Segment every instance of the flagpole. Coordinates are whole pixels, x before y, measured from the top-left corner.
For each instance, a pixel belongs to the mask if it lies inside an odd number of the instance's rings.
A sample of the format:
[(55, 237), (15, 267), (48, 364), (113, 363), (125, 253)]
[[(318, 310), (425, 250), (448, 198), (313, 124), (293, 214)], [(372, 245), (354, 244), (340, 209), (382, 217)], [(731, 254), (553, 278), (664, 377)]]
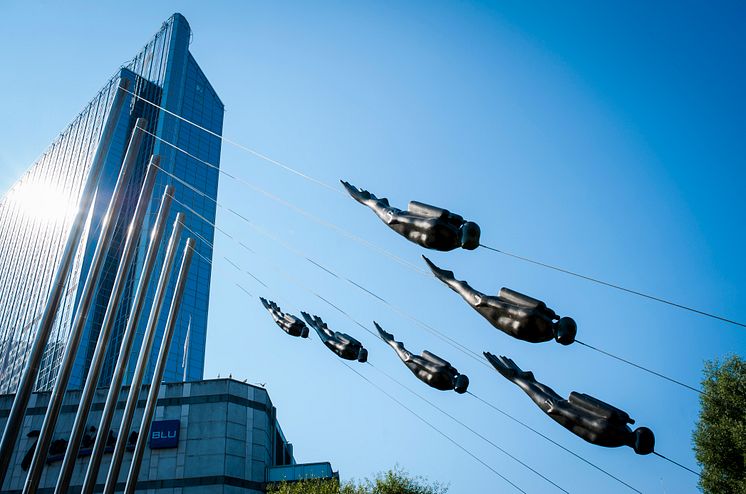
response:
[(186, 382), (187, 378), (188, 356), (190, 335), (191, 327), (191, 322), (192, 318), (190, 314), (188, 325), (187, 332), (185, 339), (185, 343), (184, 346), (182, 363), (183, 371), (183, 382)]

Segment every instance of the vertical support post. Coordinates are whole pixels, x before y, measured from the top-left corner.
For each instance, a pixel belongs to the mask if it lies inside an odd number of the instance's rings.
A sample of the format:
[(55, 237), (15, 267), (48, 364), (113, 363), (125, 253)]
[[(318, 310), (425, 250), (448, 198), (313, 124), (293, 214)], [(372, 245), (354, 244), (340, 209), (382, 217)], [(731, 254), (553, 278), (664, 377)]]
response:
[(191, 314), (190, 316), (185, 339), (182, 362), (183, 372), (183, 377), (182, 381), (186, 383), (187, 377), (188, 364), (189, 354), (190, 337), (191, 327)]
[(124, 494), (134, 494), (146, 442), (149, 436), (149, 430), (155, 410), (161, 382), (165, 369), (168, 355), (176, 323), (178, 319), (178, 314), (187, 280), (189, 268), (193, 254), (195, 242), (193, 238), (188, 238), (186, 244), (181, 265), (162, 340), (160, 349), (143, 415), (136, 445), (133, 454)]
[(147, 124), (146, 119), (138, 118), (132, 133), (119, 176), (105, 216), (103, 220), (100, 234), (82, 293), (80, 303), (76, 313), (67, 344), (50, 400), (23, 490), (24, 494), (32, 494), (36, 492), (46, 460), (47, 455), (66, 390), (89, 311), (109, 248), (115, 229), (118, 216), (125, 198), (125, 189), (134, 170), (144, 134), (143, 130)]
[[(104, 493), (114, 493), (123, 458), (141, 387), (155, 335), (156, 329), (165, 297), (179, 241), (184, 225), (184, 213), (178, 213), (167, 249), (153, 303), (137, 361), (122, 419), (105, 484)], [(82, 490), (91, 492), (94, 486), (96, 478), (87, 477)]]
[(0, 490), (7, 474), (12, 455), (18, 436), (22, 429), (23, 418), (39, 371), (42, 359), (54, 322), (74, 256), (81, 238), (105, 160), (109, 150), (112, 137), (121, 113), (129, 83), (127, 79), (120, 79), (106, 122), (83, 189), (77, 211), (70, 230), (41, 320), (22, 375), (0, 444)]
[[(151, 158), (130, 225), (103, 321), (82, 393), (79, 406), (69, 438), (68, 445), (59, 476), (56, 491), (61, 492), (67, 492), (86, 425), (91, 406), (101, 374), (111, 333), (115, 322), (135, 252), (138, 246), (144, 218), (148, 210), (155, 183), (160, 158), (154, 154)], [(99, 435), (108, 433), (104, 432), (99, 431)]]
[[(98, 429), (99, 433), (96, 437), (84, 483), (83, 493), (92, 492), (95, 485), (115, 411), (136, 331), (145, 303), (147, 291), (163, 237), (165, 226), (170, 210), (174, 188), (169, 185), (164, 192), (143, 267), (133, 304), (122, 340), (116, 365), (105, 403)], [(61, 494), (66, 493), (69, 486), (69, 479), (63, 484), (61, 474), (55, 492)]]

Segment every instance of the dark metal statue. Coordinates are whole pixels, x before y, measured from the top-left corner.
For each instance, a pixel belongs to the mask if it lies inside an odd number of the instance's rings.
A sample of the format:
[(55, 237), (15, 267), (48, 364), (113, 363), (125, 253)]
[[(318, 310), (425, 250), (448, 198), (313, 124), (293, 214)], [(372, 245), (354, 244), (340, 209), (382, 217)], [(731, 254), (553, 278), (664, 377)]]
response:
[(399, 357), (415, 376), (428, 385), (439, 390), (455, 390), (458, 394), (466, 393), (470, 381), (467, 376), (458, 372), (449, 362), (425, 350), (420, 356), (413, 354), (405, 348), (402, 342), (395, 341), (393, 335), (385, 331), (374, 320), (374, 324), (383, 340), (392, 347)]
[(549, 341), (554, 338), (558, 342), (564, 345), (568, 345), (574, 342), (577, 331), (577, 325), (571, 317), (560, 317), (543, 302), (507, 288), (501, 288), (497, 296), (489, 296), (474, 289), (465, 281), (456, 280), (452, 271), (443, 270), (435, 265), (427, 258), (422, 256), (436, 277), (464, 298), (464, 300), (492, 324), (496, 328), (518, 339), (534, 343)]
[(309, 334), (309, 330), (305, 323), (300, 319), (288, 313), (284, 313), (276, 303), (260, 297), (261, 302), (268, 311), (278, 326), (289, 335), (297, 337), (307, 338)]
[(368, 352), (359, 341), (347, 334), (336, 331), (334, 332), (330, 330), (325, 322), (319, 316), (312, 316), (305, 312), (300, 312), (310, 327), (314, 328), (324, 345), (340, 357), (347, 360), (357, 360), (362, 363), (367, 361)]
[(484, 355), (500, 374), (521, 388), (532, 400), (541, 409), (554, 420), (572, 432), (590, 443), (607, 447), (616, 447), (627, 446), (632, 447), (637, 454), (644, 455), (653, 453), (655, 441), (653, 432), (649, 428), (640, 427), (632, 431), (628, 424), (636, 423), (626, 412), (586, 394), (571, 392), (567, 401), (550, 388), (536, 380), (532, 372), (522, 370), (510, 359), (503, 356), (498, 357), (486, 351)]
[(442, 251), (449, 251), (460, 247), (469, 250), (474, 250), (479, 246), (480, 234), (480, 228), (476, 223), (464, 220), (464, 218), (447, 210), (415, 201), (409, 202), (407, 211), (403, 211), (390, 205), (386, 198), (379, 198), (367, 191), (356, 187), (344, 181), (341, 181), (348, 193), (357, 201), (373, 210), (377, 216), (396, 232), (413, 242), (426, 248)]

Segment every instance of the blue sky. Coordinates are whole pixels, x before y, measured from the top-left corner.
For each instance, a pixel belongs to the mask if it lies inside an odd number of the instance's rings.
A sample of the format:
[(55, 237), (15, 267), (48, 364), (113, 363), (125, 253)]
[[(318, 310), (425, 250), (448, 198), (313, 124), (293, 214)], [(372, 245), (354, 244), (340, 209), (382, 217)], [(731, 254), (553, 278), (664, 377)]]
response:
[[(484, 243), (742, 321), (746, 320), (744, 296), (746, 238), (743, 231), (746, 148), (745, 50), (741, 30), (746, 14), (743, 4), (682, 2), (470, 3), (466, 2), (178, 3), (134, 2), (126, 7), (87, 2), (4, 3), (0, 8), (3, 114), (0, 124), (0, 190), (7, 190), (123, 62), (132, 57), (173, 11), (184, 13), (195, 34), (190, 49), (226, 105), (224, 135), (331, 185), (343, 178), (403, 207), (412, 199), (446, 207), (480, 223)], [(398, 464), (414, 473), (451, 484), (451, 493), (510, 491), (511, 487), (341, 365), (312, 335), (308, 340), (292, 339), (275, 327), (259, 303), (235, 287), (237, 281), (252, 293), (274, 299), (286, 310), (319, 313), (331, 327), (357, 336), (369, 349), (371, 362), (572, 492), (629, 492), (626, 488), (467, 396), (438, 392), (417, 381), (387, 347), (273, 268), (277, 265), (372, 329), (374, 319), (418, 354), (424, 348), (447, 359), (470, 377), (472, 391), (644, 492), (693, 492), (696, 478), (656, 457), (588, 445), (543, 415), (516, 386), (348, 284), (330, 276), (232, 216), (219, 212), (217, 224), (257, 250), (254, 256), (217, 233), (205, 376), (229, 375), (266, 384), (299, 462), (329, 460), (345, 479), (362, 477)], [(695, 467), (690, 438), (698, 410), (697, 394), (580, 347), (519, 342), (495, 330), (450, 290), (237, 183), (222, 178), (218, 199), (310, 257), (370, 289), (473, 350), (507, 355), (564, 396), (575, 389), (618, 406), (656, 433), (658, 452)], [(427, 252), (393, 233), (362, 206), (225, 143), (220, 167), (420, 266), (422, 253), (487, 294), (506, 286), (538, 298), (579, 323), (578, 339), (690, 384), (698, 383), (703, 360), (745, 351), (745, 330), (485, 251)], [(554, 488), (368, 366), (355, 367), (528, 492), (548, 492)], [(251, 271), (271, 288), (266, 290), (232, 268), (223, 255)]]

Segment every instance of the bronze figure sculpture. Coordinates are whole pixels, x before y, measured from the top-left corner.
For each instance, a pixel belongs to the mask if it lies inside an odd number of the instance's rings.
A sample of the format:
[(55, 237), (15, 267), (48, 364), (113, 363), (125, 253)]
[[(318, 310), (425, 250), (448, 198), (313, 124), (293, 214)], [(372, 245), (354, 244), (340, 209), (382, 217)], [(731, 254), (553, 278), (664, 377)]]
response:
[(571, 392), (567, 401), (550, 388), (536, 380), (532, 372), (522, 370), (509, 358), (502, 356), (498, 357), (488, 352), (483, 352), (486, 358), (500, 374), (521, 388), (539, 408), (561, 425), (588, 442), (605, 447), (616, 447), (627, 446), (632, 447), (637, 454), (644, 455), (653, 453), (655, 441), (653, 432), (649, 428), (640, 427), (632, 431), (628, 425), (635, 422), (626, 412), (586, 394)]
[(309, 329), (302, 320), (288, 313), (284, 313), (276, 303), (260, 297), (261, 302), (268, 311), (275, 322), (281, 329), (291, 336), (307, 338), (309, 334)]
[(577, 325), (571, 317), (560, 317), (543, 302), (504, 287), (500, 289), (498, 296), (489, 296), (474, 289), (465, 281), (456, 280), (452, 271), (443, 270), (431, 262), (427, 257), (423, 258), (437, 278), (457, 293), (496, 328), (518, 339), (534, 343), (545, 342), (554, 338), (559, 344), (568, 345), (574, 342), (577, 331)]
[(314, 328), (324, 345), (340, 357), (347, 360), (356, 360), (362, 363), (367, 361), (368, 352), (359, 341), (349, 335), (337, 331), (333, 332), (329, 329), (326, 323), (318, 316), (312, 316), (305, 312), (300, 312), (308, 325)]
[(341, 181), (348, 193), (357, 201), (373, 210), (378, 217), (392, 229), (409, 240), (426, 248), (442, 251), (449, 251), (460, 247), (469, 250), (475, 249), (479, 246), (480, 234), (480, 228), (476, 223), (464, 220), (464, 218), (447, 210), (415, 201), (409, 202), (407, 211), (403, 211), (390, 205), (386, 198), (379, 198), (367, 191), (356, 187), (345, 181)]
[(453, 390), (460, 394), (466, 393), (470, 381), (467, 376), (458, 372), (450, 363), (431, 353), (426, 350), (419, 356), (413, 354), (405, 348), (402, 342), (395, 341), (393, 335), (384, 330), (374, 321), (375, 326), (383, 340), (392, 347), (402, 361), (412, 372), (419, 379), (433, 388), (444, 391)]

